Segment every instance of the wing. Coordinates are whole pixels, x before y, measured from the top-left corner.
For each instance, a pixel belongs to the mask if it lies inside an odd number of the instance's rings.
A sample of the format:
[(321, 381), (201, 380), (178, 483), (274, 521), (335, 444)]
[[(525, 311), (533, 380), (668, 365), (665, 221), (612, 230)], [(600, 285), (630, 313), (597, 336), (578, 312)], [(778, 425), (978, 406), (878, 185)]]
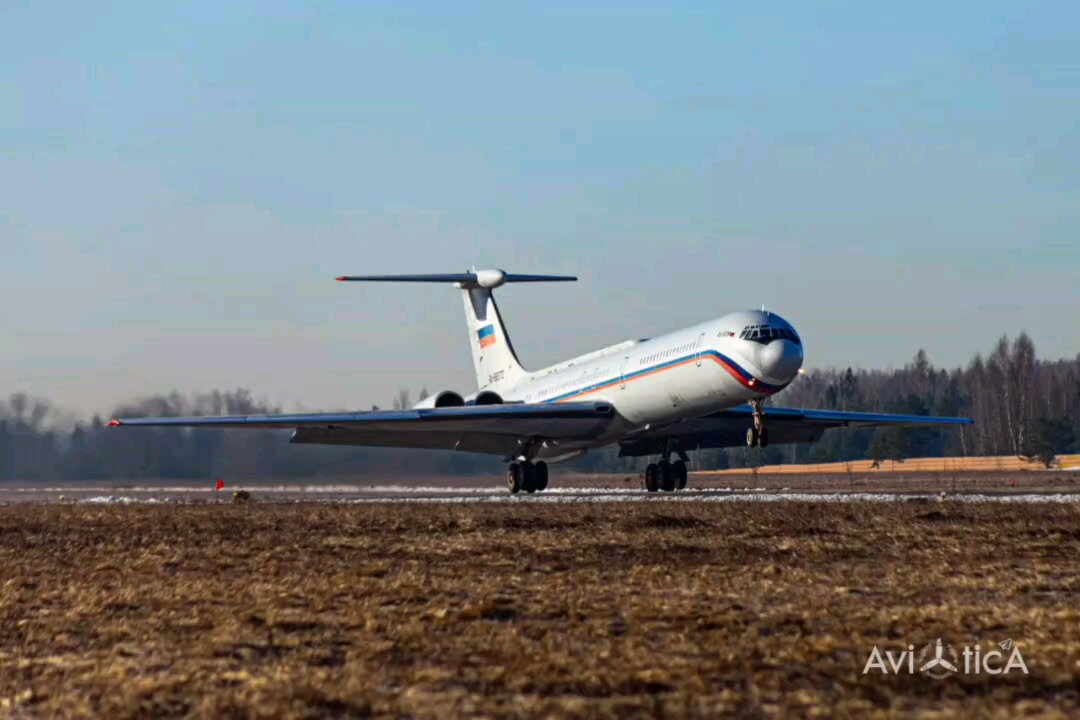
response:
[[(860, 427), (899, 426), (910, 427), (940, 425), (968, 425), (974, 423), (970, 418), (855, 412), (785, 408), (765, 406), (764, 411), (767, 422), (815, 424), (825, 427)], [(748, 405), (743, 405), (708, 416), (710, 418), (725, 418), (735, 420), (747, 420), (752, 418), (752, 408)]]
[(292, 443), (397, 447), (425, 449), (448, 449), (504, 455), (517, 451), (523, 442), (533, 438), (566, 440), (592, 439), (602, 434), (615, 416), (611, 404), (600, 402), (556, 404), (512, 404), (365, 412), (235, 416), (117, 419), (108, 423), (114, 427), (192, 427), (294, 429)]
[[(765, 406), (764, 413), (769, 435), (770, 444), (779, 444), (818, 441), (827, 429), (837, 427), (871, 427), (888, 426), (905, 427), (970, 425), (973, 421), (969, 418), (815, 410), (773, 407)], [(656, 429), (621, 442), (620, 456), (652, 455), (662, 452), (669, 440), (677, 440), (680, 447), (685, 450), (704, 448), (735, 447), (744, 445), (746, 430), (752, 424), (753, 411), (748, 404), (717, 412), (711, 415)]]

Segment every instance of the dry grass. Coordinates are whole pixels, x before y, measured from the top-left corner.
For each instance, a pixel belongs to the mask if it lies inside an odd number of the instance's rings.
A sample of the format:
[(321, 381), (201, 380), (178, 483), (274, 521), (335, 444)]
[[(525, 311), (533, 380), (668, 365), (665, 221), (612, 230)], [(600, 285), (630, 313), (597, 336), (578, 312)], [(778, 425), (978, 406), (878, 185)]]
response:
[[(0, 506), (0, 715), (134, 717), (510, 716), (531, 715), (585, 717), (962, 714), (968, 716), (1065, 715), (1080, 712), (1080, 511), (1076, 507), (926, 504), (538, 505), (526, 502), (504, 506), (380, 506), (290, 505), (130, 507)], [(862, 676), (860, 671), (873, 644), (895, 648), (940, 637), (957, 644), (1014, 638), (1024, 652), (1032, 674), (989, 677)]]

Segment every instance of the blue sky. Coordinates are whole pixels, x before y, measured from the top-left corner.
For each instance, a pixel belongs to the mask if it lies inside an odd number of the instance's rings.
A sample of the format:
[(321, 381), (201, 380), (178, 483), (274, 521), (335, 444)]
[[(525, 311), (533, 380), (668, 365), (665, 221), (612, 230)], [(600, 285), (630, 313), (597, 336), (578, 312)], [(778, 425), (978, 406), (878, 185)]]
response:
[(532, 368), (627, 337), (647, 336), (746, 307), (765, 305), (793, 322), (807, 341), (808, 365), (900, 366), (923, 346), (938, 365), (960, 364), (1002, 335), (1028, 330), (1043, 357), (1073, 356), (1080, 347), (1080, 8), (1076, 3), (785, 3), (734, 9), (719, 3), (414, 3), (246, 3), (6, 4), (0, 13), (0, 336), (5, 339), (0, 394), (23, 389), (86, 413), (147, 393), (243, 386), (286, 407), (357, 407), (387, 403), (398, 386), (471, 390), (473, 382), (460, 301), (449, 287), (341, 286), (330, 279), (345, 272), (455, 272), (477, 263), (522, 272), (575, 272), (581, 284), (506, 288), (500, 300), (520, 356)]

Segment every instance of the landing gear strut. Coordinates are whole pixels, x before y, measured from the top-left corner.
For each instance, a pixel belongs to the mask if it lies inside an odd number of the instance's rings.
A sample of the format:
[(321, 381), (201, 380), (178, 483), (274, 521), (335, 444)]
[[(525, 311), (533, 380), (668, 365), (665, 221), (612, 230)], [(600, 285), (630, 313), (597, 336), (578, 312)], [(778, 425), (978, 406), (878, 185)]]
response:
[(764, 415), (761, 403), (761, 400), (751, 400), (750, 403), (753, 409), (753, 425), (747, 431), (746, 438), (747, 446), (752, 448), (755, 447), (765, 448), (768, 444), (768, 434), (764, 424)]
[(507, 477), (508, 488), (513, 495), (523, 491), (530, 494), (547, 489), (549, 476), (547, 464), (542, 461), (535, 463), (527, 462), (511, 463), (508, 468)]

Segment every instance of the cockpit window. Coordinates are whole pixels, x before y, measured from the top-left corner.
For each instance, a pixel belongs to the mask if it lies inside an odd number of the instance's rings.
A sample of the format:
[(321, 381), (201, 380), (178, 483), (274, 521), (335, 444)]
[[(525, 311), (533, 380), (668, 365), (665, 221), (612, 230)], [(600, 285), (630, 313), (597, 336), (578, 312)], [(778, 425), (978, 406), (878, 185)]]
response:
[(785, 339), (801, 346), (801, 340), (795, 331), (789, 327), (751, 326), (747, 326), (739, 335), (740, 339), (767, 344), (775, 339)]

